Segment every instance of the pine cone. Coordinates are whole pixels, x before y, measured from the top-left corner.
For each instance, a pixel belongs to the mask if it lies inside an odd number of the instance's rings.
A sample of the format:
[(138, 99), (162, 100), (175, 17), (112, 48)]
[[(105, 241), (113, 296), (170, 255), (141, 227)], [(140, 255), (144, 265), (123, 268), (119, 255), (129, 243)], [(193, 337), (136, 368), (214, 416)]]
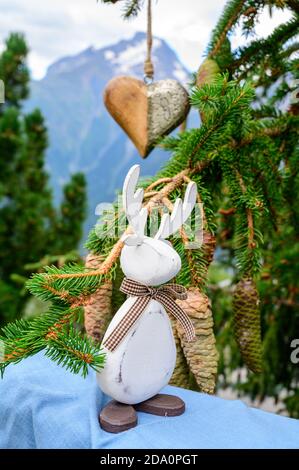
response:
[(198, 288), (192, 287), (188, 289), (188, 299), (183, 301), (178, 301), (179, 304), (189, 316), (194, 326), (196, 334), (196, 338), (194, 342), (188, 342), (185, 340), (184, 331), (180, 324), (177, 321), (176, 326), (186, 360), (194, 376), (200, 390), (211, 394), (215, 392), (218, 363), (218, 352), (216, 348), (216, 342), (213, 330), (213, 320), (210, 302), (209, 298), (200, 292)]
[(172, 385), (183, 388), (188, 389), (190, 388), (189, 377), (189, 369), (181, 344), (176, 327), (176, 322), (174, 318), (170, 318), (172, 325), (173, 335), (175, 340), (176, 350), (176, 365), (173, 374), (169, 383)]
[(216, 237), (208, 231), (204, 229), (203, 234), (203, 242), (202, 247), (203, 253), (203, 257), (205, 260), (208, 269), (213, 260), (215, 250), (216, 246)]
[[(85, 306), (84, 311), (84, 316), (85, 328), (88, 335), (98, 342), (101, 342), (108, 325), (110, 323), (112, 316), (112, 309), (111, 305), (112, 301), (112, 281), (107, 281), (91, 296), (89, 305)], [(97, 269), (103, 261), (103, 257), (89, 253), (87, 257), (85, 265), (88, 268)]]
[(219, 73), (220, 73), (220, 69), (217, 63), (214, 59), (212, 59), (206, 58), (200, 66), (197, 75), (196, 84), (199, 88), (200, 87), (206, 84), (210, 84)]
[(261, 332), (259, 306), (259, 297), (257, 289), (253, 279), (249, 278), (243, 278), (237, 285), (235, 289), (233, 302), (234, 316), (234, 322), (235, 336), (245, 363), (252, 372), (259, 373), (262, 371), (262, 353)]
[[(213, 59), (206, 58), (199, 68), (197, 75), (196, 82), (197, 87), (202, 87), (203, 85), (212, 83), (216, 76), (220, 73), (220, 69), (216, 61)], [(204, 113), (201, 110), (200, 114), (201, 120), (204, 121), (205, 117)]]

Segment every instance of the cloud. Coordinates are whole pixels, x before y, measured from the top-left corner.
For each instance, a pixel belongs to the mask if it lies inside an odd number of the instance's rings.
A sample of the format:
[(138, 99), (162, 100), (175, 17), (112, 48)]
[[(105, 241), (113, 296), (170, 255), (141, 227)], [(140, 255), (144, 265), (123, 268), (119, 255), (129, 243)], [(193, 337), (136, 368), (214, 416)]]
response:
[[(121, 14), (121, 5), (109, 5), (93, 0), (53, 0), (46, 2), (35, 0), (0, 0), (1, 15), (0, 20), (0, 51), (4, 40), (11, 31), (17, 31), (24, 32), (31, 51), (29, 57), (29, 64), (34, 78), (41, 78), (50, 64), (63, 56), (76, 54), (89, 46), (102, 47), (123, 39), (132, 37), (136, 31), (144, 31), (146, 23), (145, 10), (135, 19), (130, 21), (123, 21)], [(154, 34), (165, 39), (177, 52), (181, 60), (190, 70), (194, 70), (200, 62), (208, 42), (212, 30), (225, 4), (225, 0), (211, 0), (207, 2), (190, 0), (158, 0), (153, 7), (153, 30)], [(265, 16), (260, 24), (260, 35), (271, 30), (270, 19)], [(280, 21), (284, 20), (286, 15), (280, 12)], [(237, 37), (237, 42), (242, 41), (241, 37)]]

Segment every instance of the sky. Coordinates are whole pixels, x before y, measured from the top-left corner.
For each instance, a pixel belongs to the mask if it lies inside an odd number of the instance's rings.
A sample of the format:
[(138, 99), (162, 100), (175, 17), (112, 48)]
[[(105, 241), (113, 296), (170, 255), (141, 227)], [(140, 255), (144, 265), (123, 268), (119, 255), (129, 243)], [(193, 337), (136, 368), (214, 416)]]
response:
[[(48, 66), (59, 58), (70, 55), (74, 55), (91, 46), (98, 48), (109, 45), (123, 39), (129, 39), (138, 31), (145, 31), (146, 23), (145, 10), (137, 18), (129, 21), (124, 21), (121, 15), (121, 1), (116, 5), (104, 4), (96, 0), (0, 0), (0, 51), (3, 47), (4, 41), (11, 31), (24, 32), (30, 49), (29, 64), (33, 78), (40, 79), (45, 75)], [(164, 39), (177, 53), (182, 63), (190, 70), (195, 70), (200, 63), (209, 40), (210, 33), (214, 26), (225, 4), (225, 0), (153, 0), (153, 34)], [(278, 11), (270, 20), (268, 13), (262, 14), (257, 30), (258, 36), (265, 36), (269, 34), (274, 26), (286, 20), (291, 16), (289, 12)], [(240, 45), (244, 40), (237, 30), (233, 43), (234, 46)]]

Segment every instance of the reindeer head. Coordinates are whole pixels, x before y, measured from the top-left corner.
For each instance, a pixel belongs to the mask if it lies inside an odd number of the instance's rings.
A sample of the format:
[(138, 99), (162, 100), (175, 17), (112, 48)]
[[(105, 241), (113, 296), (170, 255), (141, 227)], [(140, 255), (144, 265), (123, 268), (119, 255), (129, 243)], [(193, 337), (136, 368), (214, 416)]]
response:
[(163, 214), (159, 228), (154, 238), (149, 237), (144, 235), (148, 212), (146, 208), (142, 208), (143, 194), (143, 189), (138, 189), (135, 193), (140, 171), (140, 165), (134, 165), (129, 171), (126, 177), (123, 188), (123, 205), (128, 221), (133, 232), (132, 234), (125, 234), (122, 238), (125, 244), (122, 250), (120, 262), (121, 262), (121, 267), (126, 277), (150, 286), (155, 286), (167, 282), (171, 279), (180, 271), (181, 265), (181, 260), (178, 254), (166, 239), (180, 228), (191, 214), (196, 201), (197, 190), (194, 181), (188, 184), (185, 195), (184, 202), (180, 199), (176, 199), (171, 215), (167, 214)]

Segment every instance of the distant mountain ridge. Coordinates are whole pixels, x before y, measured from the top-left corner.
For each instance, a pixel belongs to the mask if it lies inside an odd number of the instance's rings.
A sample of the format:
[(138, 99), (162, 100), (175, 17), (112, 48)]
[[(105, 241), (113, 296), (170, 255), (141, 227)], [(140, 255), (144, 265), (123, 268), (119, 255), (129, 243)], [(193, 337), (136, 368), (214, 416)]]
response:
[[(82, 171), (86, 174), (88, 185), (89, 213), (85, 229), (86, 233), (96, 221), (94, 210), (99, 202), (111, 202), (114, 198), (116, 189), (121, 187), (124, 176), (131, 165), (137, 163), (141, 165), (143, 175), (153, 175), (170, 156), (160, 149), (155, 149), (145, 161), (141, 159), (131, 141), (111, 117), (104, 106), (102, 97), (105, 86), (110, 79), (118, 75), (128, 75), (143, 79), (143, 65), (146, 48), (146, 37), (144, 33), (136, 33), (131, 40), (122, 40), (115, 44), (99, 49), (91, 47), (76, 55), (58, 60), (49, 67), (46, 76), (41, 80), (32, 82), (31, 95), (26, 104), (27, 111), (37, 107), (41, 109), (48, 127), (50, 144), (47, 154), (47, 168), (50, 174), (56, 200), (60, 197), (61, 186), (73, 172)], [(154, 38), (153, 49), (153, 60), (155, 67), (155, 79), (174, 78), (187, 85), (189, 73), (179, 60), (176, 54), (163, 39)]]

